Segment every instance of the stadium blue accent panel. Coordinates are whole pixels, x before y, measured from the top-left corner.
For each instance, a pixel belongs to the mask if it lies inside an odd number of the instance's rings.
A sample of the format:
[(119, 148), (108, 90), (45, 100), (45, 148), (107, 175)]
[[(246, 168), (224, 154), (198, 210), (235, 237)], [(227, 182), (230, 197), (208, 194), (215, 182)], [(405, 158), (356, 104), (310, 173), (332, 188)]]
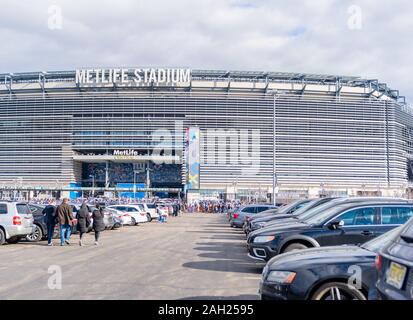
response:
[[(140, 199), (144, 198), (145, 194), (144, 192), (135, 192), (137, 193), (131, 192), (120, 192), (120, 196), (122, 197), (129, 198), (135, 198)], [(118, 188), (128, 188), (132, 190), (133, 190), (133, 183), (119, 183), (115, 186)], [(144, 188), (146, 184), (140, 183), (139, 184), (135, 184), (136, 188)]]
[(69, 194), (70, 200), (74, 200), (80, 197), (81, 197), (81, 193), (80, 188), (81, 188), (81, 184), (77, 183), (71, 183), (70, 182), (69, 187), (74, 189), (79, 188), (79, 191), (70, 191), (70, 196)]

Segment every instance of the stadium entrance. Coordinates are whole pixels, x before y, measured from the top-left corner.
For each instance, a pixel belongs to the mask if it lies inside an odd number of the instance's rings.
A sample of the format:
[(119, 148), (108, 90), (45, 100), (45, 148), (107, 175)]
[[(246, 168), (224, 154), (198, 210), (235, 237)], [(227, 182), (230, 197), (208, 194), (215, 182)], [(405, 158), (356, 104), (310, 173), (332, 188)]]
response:
[(177, 196), (176, 192), (171, 193), (166, 190), (171, 189), (183, 190), (182, 175), (182, 165), (176, 161), (175, 156), (159, 156), (164, 162), (134, 150), (114, 150), (110, 153), (106, 152), (86, 152), (79, 153), (74, 156), (74, 160), (80, 164), (81, 176), (81, 181), (77, 185), (78, 187), (105, 190), (122, 189), (123, 191), (119, 194), (121, 197), (136, 198), (141, 198), (145, 196), (143, 189), (151, 189), (150, 196), (168, 197)]

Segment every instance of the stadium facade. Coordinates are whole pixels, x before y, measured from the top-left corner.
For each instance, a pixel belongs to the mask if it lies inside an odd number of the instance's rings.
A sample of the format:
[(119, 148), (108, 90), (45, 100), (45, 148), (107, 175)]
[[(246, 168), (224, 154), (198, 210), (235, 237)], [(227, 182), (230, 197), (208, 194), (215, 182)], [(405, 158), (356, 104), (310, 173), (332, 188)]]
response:
[(322, 194), (344, 195), (369, 194), (402, 195), (409, 189), (411, 178), (413, 114), (400, 93), (377, 81), (355, 77), (291, 73), (197, 70), (166, 68), (113, 68), (54, 72), (0, 74), (0, 189), (3, 195), (19, 190), (28, 196), (59, 190), (64, 193), (83, 190), (109, 192), (138, 186), (143, 191), (176, 193), (181, 189), (193, 198), (223, 196), (230, 197), (270, 197), (274, 189), (277, 197), (316, 196)]

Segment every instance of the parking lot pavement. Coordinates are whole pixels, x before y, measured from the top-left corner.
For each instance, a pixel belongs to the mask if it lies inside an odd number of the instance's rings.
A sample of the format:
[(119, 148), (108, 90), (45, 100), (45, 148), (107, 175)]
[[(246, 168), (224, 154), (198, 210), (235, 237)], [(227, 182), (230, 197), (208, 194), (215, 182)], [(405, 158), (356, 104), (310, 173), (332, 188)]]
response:
[[(60, 247), (55, 239), (56, 246), (48, 247), (45, 241), (33, 244), (23, 242), (15, 245), (5, 245), (0, 247), (0, 299), (256, 299), (260, 276), (263, 265), (248, 258), (245, 246), (245, 236), (240, 229), (229, 228), (225, 215), (211, 214), (185, 214), (176, 218), (170, 217), (167, 224), (153, 222), (133, 227), (124, 227), (118, 230), (102, 232), (100, 246), (93, 246), (93, 234), (87, 234), (85, 247), (78, 247), (78, 235), (72, 235), (71, 246)], [(57, 267), (62, 269), (62, 289), (50, 289), (48, 283), (55, 284)]]

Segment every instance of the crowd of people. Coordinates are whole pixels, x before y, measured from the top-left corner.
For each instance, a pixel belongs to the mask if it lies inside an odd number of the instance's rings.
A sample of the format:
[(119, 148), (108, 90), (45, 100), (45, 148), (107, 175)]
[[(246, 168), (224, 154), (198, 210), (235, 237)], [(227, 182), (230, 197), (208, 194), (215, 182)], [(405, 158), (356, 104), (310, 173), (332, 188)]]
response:
[(225, 213), (231, 210), (239, 207), (239, 206), (247, 204), (245, 201), (235, 200), (231, 201), (215, 200), (195, 200), (185, 204), (185, 208), (188, 213)]
[[(187, 202), (180, 199), (167, 199), (153, 198), (147, 199), (143, 198), (138, 201), (144, 203), (152, 203), (162, 201), (173, 204), (178, 204), (183, 211), (189, 213), (226, 213), (230, 210), (232, 210), (244, 205), (254, 203), (254, 201), (234, 200), (229, 200), (225, 201), (220, 199), (200, 200), (195, 200)], [(136, 202), (137, 199), (125, 197), (114, 198), (96, 197), (88, 197), (86, 198), (79, 198), (71, 200), (71, 204), (76, 204), (80, 205), (85, 202), (94, 205), (102, 205), (106, 206), (120, 204), (132, 204)], [(62, 202), (53, 198), (31, 198), (30, 203), (44, 205), (59, 204)]]

